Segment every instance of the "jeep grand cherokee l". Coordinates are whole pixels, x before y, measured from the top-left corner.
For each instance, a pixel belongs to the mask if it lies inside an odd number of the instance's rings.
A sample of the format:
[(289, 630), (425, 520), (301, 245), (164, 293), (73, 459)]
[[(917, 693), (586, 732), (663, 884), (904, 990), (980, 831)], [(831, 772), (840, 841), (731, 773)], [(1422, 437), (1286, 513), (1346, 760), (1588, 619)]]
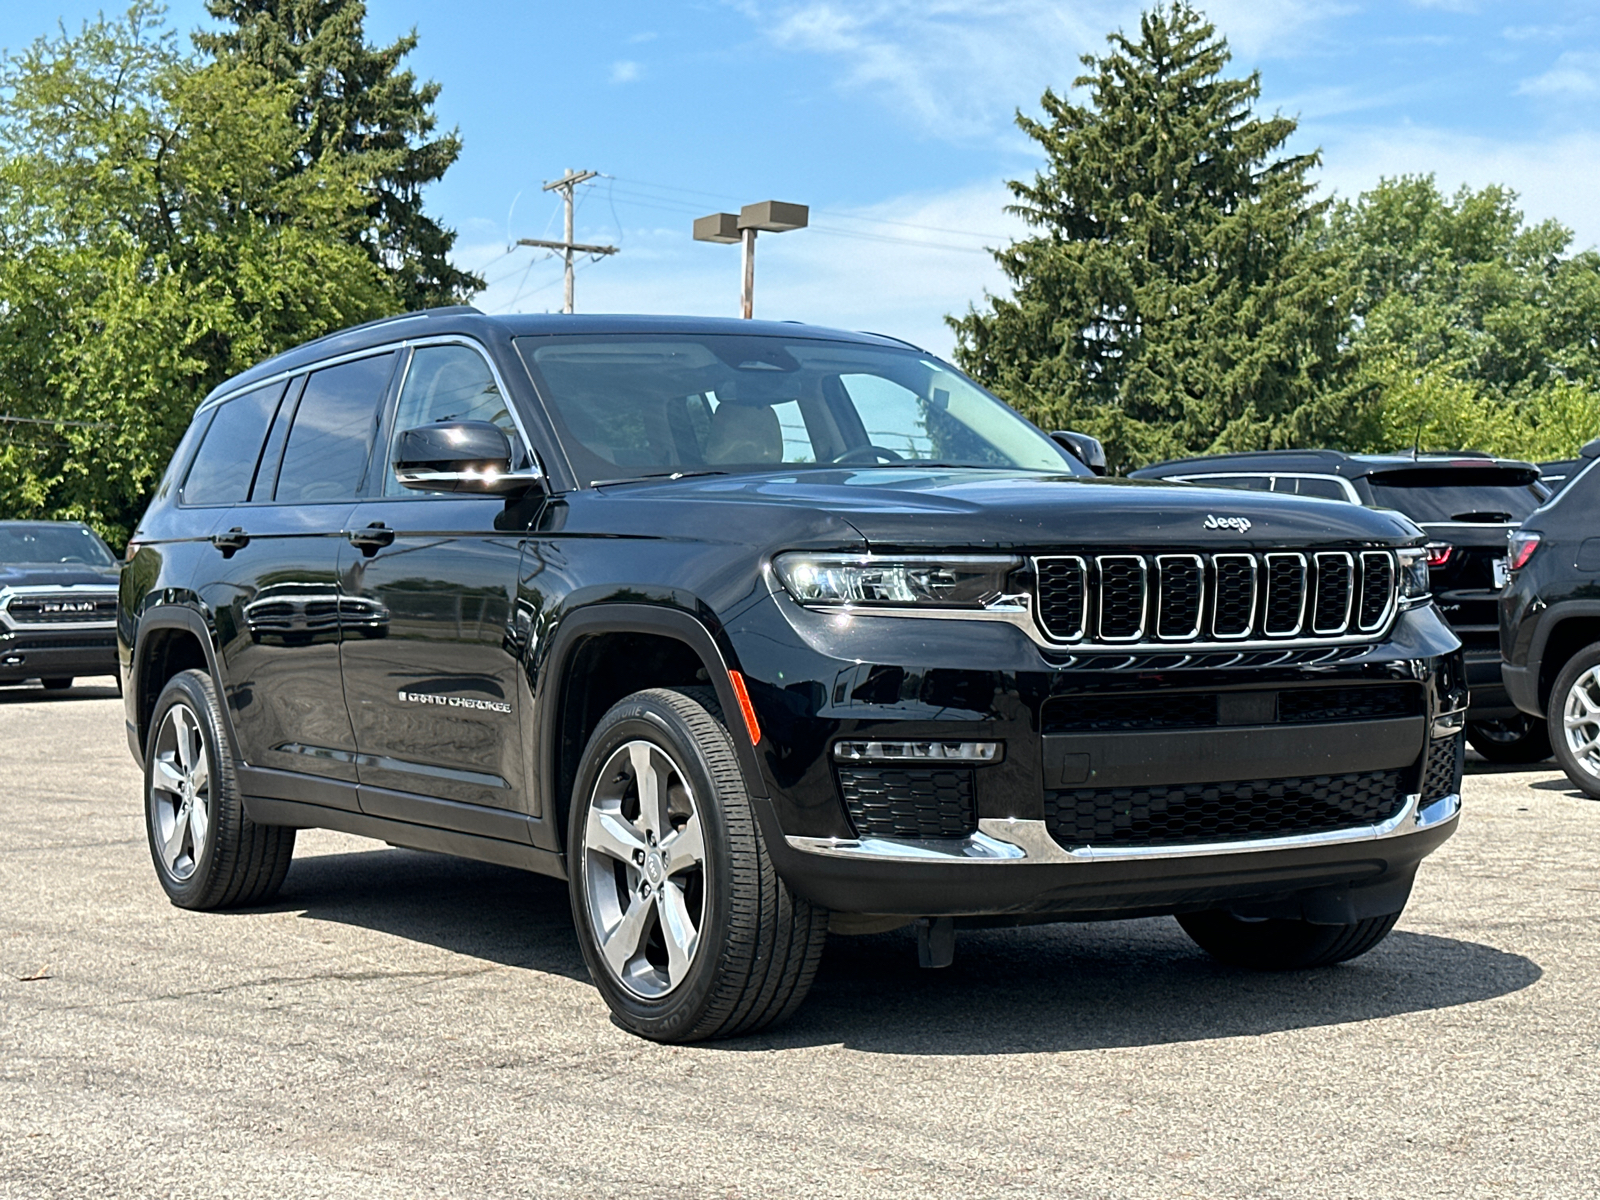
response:
[(1430, 535), (1428, 559), (1436, 608), (1463, 642), (1470, 696), (1466, 740), (1488, 760), (1505, 763), (1537, 762), (1550, 756), (1551, 748), (1543, 722), (1519, 712), (1502, 683), (1497, 605), (1499, 590), (1507, 578), (1506, 541), (1508, 534), (1552, 493), (1535, 465), (1471, 452), (1369, 455), (1326, 450), (1287, 450), (1211, 456), (1157, 464), (1131, 472), (1133, 478), (1167, 479), (1280, 493), (1327, 497), (1400, 511)]
[(1205, 950), (1232, 964), (1289, 969), (1340, 962), (1374, 947), (1404, 907), (1420, 860), (1454, 832), (1466, 690), (1458, 641), (1429, 604), (1423, 534), (1401, 515), (1308, 499), (1100, 479), (1033, 426), (937, 358), (891, 339), (789, 324), (644, 317), (519, 316), (440, 310), (361, 327), (288, 352), (226, 383), (201, 404), (139, 529), (120, 595), (129, 744), (144, 766), (147, 828), (157, 878), (179, 906), (260, 904), (285, 878), (297, 828), (326, 827), (564, 877), (591, 974), (620, 1024), (652, 1039), (681, 1040), (746, 1033), (785, 1017), (805, 996), (828, 934), (915, 924), (926, 964), (948, 963), (956, 925), (1174, 915)]

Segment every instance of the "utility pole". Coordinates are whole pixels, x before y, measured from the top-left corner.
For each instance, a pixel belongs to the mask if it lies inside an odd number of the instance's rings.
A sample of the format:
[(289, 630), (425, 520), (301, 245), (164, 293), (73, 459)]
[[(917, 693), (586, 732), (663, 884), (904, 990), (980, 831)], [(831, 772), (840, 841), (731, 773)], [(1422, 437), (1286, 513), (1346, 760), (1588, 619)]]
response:
[(768, 201), (744, 206), (739, 214), (717, 213), (694, 220), (692, 237), (696, 240), (725, 244), (741, 243), (741, 315), (745, 320), (753, 318), (754, 262), (757, 231), (782, 232), (807, 227), (809, 210), (807, 206), (775, 201)]
[(563, 197), (565, 212), (564, 241), (558, 242), (536, 239), (517, 239), (519, 245), (563, 251), (565, 263), (564, 312), (569, 314), (574, 311), (574, 252), (606, 256), (619, 252), (615, 246), (575, 244), (574, 239), (574, 190), (577, 185), (599, 176), (595, 171), (574, 171), (570, 167), (561, 179), (544, 184), (542, 191), (560, 191)]

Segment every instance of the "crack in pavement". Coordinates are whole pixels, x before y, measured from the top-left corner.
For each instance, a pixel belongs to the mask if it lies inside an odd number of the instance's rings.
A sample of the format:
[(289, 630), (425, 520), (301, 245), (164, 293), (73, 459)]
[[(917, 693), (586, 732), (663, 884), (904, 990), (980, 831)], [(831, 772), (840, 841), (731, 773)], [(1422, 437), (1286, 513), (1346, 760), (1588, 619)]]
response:
[(500, 970), (499, 965), (490, 965), (463, 970), (390, 972), (378, 971), (317, 973), (300, 976), (277, 976), (214, 987), (93, 1003), (52, 1007), (51, 1012), (83, 1011), (190, 998), (200, 996), (215, 996), (237, 991), (274, 986), (284, 986), (328, 981), (349, 982), (365, 982), (378, 980), (441, 979), (464, 978)]

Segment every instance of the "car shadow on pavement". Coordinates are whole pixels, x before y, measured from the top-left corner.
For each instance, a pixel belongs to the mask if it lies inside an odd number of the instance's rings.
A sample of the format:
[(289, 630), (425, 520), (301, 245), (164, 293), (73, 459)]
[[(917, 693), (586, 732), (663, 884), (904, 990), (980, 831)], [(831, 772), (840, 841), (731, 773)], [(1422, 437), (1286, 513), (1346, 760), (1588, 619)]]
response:
[(589, 977), (575, 937), (566, 883), (524, 871), (438, 854), (391, 848), (364, 852), (296, 857), (277, 900), (266, 908), (240, 911), (298, 911), (304, 918), (362, 927), (487, 961), (587, 981)]
[(108, 680), (102, 683), (96, 677), (96, 682), (91, 684), (79, 683), (69, 689), (49, 690), (34, 685), (0, 686), (0, 705), (27, 703), (52, 703), (91, 699), (117, 699), (120, 695), (118, 687)]
[[(1398, 930), (1366, 957), (1331, 969), (1278, 975), (1239, 971), (1216, 964), (1193, 945), (1170, 917), (1117, 922), (960, 931), (952, 968), (921, 970), (911, 930), (861, 937), (831, 937), (811, 995), (788, 1025), (758, 1036), (707, 1044), (715, 1049), (745, 1051), (839, 1043), (866, 1052), (951, 1055), (1011, 1053), (1153, 1045), (1268, 1033), (1440, 1010), (1501, 997), (1528, 987), (1541, 978), (1541, 967), (1526, 957), (1472, 942)], [(268, 910), (370, 929), (502, 965), (585, 980), (589, 977), (574, 935), (565, 883), (518, 870), (410, 850), (389, 849), (296, 858), (279, 898)]]
[(1171, 918), (959, 932), (954, 966), (939, 971), (918, 968), (915, 941), (908, 931), (860, 938), (832, 938), (811, 995), (789, 1025), (763, 1037), (718, 1044), (731, 1050), (839, 1043), (856, 1050), (897, 1054), (972, 1055), (1132, 1047), (1264, 1034), (1438, 1010), (1488, 1000), (1527, 988), (1543, 975), (1540, 966), (1523, 956), (1447, 937), (1395, 931), (1378, 948), (1354, 962), (1318, 971), (1268, 974), (1225, 968), (1198, 950)]

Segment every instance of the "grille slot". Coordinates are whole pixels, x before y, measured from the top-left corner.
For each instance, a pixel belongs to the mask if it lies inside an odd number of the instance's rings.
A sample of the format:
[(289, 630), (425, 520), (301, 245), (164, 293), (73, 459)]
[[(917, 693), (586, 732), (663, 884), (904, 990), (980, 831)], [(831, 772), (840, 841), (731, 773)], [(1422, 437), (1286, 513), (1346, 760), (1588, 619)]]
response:
[(1205, 581), (1203, 561), (1197, 555), (1164, 555), (1157, 557), (1158, 582), (1157, 633), (1162, 640), (1191, 640), (1199, 636), (1201, 628), (1201, 612)]
[(1420, 715), (1423, 709), (1423, 692), (1417, 685), (1400, 685), (1291, 689), (1279, 693), (1278, 722), (1283, 723), (1324, 723), (1345, 721), (1389, 719)]
[(1264, 632), (1270, 637), (1291, 637), (1300, 632), (1304, 617), (1306, 564), (1303, 554), (1274, 553), (1265, 555), (1267, 576)]
[(1051, 698), (1043, 707), (1041, 725), (1045, 734), (1210, 727), (1218, 725), (1218, 706), (1216, 693), (1159, 693), (1089, 694)]
[(1351, 604), (1354, 593), (1354, 560), (1350, 554), (1342, 552), (1323, 552), (1315, 555), (1316, 577), (1315, 601), (1311, 627), (1314, 634), (1331, 636), (1342, 633), (1349, 627)]
[(966, 837), (977, 829), (972, 771), (959, 769), (838, 766), (839, 787), (852, 823), (859, 837), (888, 837), (922, 839)]
[[(1041, 556), (1033, 560), (1036, 575), (1035, 618), (1044, 635), (1054, 643), (1149, 647), (1194, 642), (1278, 642), (1288, 639), (1345, 639), (1381, 633), (1397, 612), (1397, 573), (1392, 552), (1274, 551), (1262, 553), (1232, 552), (1213, 554), (1104, 554), (1090, 559), (1073, 555)], [(1194, 665), (1191, 655), (1179, 654), (1152, 669)]]
[(1358, 616), (1358, 628), (1365, 633), (1380, 629), (1387, 619), (1394, 602), (1395, 582), (1395, 571), (1392, 557), (1386, 552), (1368, 551), (1361, 554), (1361, 586)]
[(1125, 692), (1084, 692), (1050, 697), (1041, 707), (1041, 733), (1048, 734), (1207, 728), (1241, 725), (1332, 723), (1381, 720), (1422, 715), (1424, 700), (1422, 689), (1413, 683), (1210, 692), (1187, 692), (1168, 690)]
[(1305, 778), (1273, 779), (1134, 788), (1086, 789), (1045, 792), (1045, 819), (1053, 838), (1064, 846), (1162, 846), (1239, 841), (1267, 837), (1361, 828), (1392, 817), (1404, 804), (1403, 783), (1406, 772), (1394, 770)]
[(1444, 797), (1460, 791), (1464, 752), (1463, 735), (1458, 734), (1451, 737), (1436, 739), (1431, 742), (1425, 761), (1420, 789), (1422, 806)]
[(1100, 581), (1099, 628), (1101, 640), (1112, 642), (1138, 641), (1143, 635), (1145, 627), (1146, 593), (1146, 569), (1144, 559), (1136, 555), (1122, 556), (1100, 556), (1096, 561)]
[(1082, 558), (1069, 556), (1036, 559), (1040, 620), (1048, 637), (1058, 641), (1068, 642), (1082, 638), (1085, 629), (1086, 565)]

